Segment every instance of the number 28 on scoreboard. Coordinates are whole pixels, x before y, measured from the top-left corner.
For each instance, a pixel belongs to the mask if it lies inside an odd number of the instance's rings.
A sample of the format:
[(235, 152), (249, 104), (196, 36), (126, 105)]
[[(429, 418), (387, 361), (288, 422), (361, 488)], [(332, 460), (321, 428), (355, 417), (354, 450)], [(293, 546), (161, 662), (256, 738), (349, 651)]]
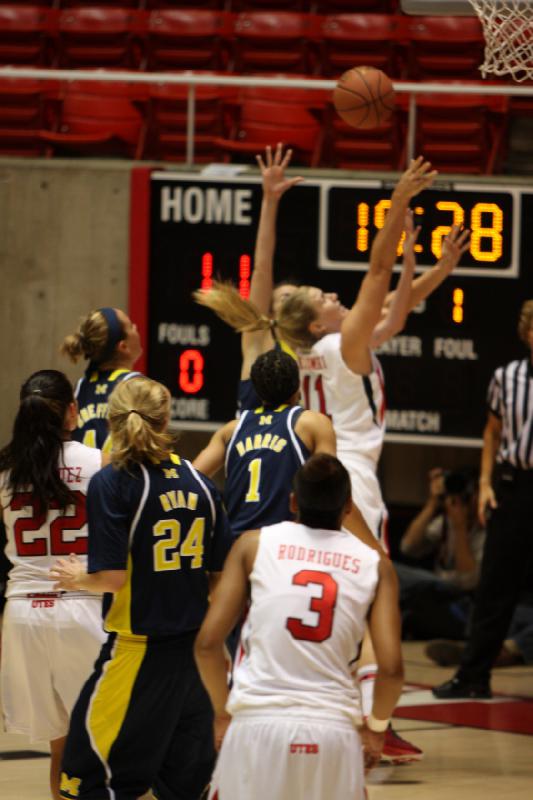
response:
[[(513, 193), (508, 191), (489, 191), (481, 187), (470, 187), (469, 190), (449, 191), (429, 190), (417, 197), (413, 205), (415, 224), (422, 227), (415, 249), (420, 267), (432, 266), (442, 256), (443, 240), (454, 226), (471, 230), (469, 251), (463, 255), (457, 274), (487, 275), (513, 277), (518, 273), (512, 259), (513, 243), (513, 228), (518, 222), (514, 207)], [(321, 267), (328, 269), (352, 269), (360, 263), (367, 265), (373, 238), (384, 225), (391, 204), (390, 195), (379, 189), (363, 187), (329, 187), (326, 205), (326, 219), (320, 230)], [(404, 235), (398, 246), (398, 256), (402, 256)]]

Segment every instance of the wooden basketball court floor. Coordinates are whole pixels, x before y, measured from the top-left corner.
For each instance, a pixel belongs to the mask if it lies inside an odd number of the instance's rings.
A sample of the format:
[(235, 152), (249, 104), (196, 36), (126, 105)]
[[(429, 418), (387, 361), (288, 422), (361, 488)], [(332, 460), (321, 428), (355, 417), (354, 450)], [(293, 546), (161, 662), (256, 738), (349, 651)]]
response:
[[(494, 695), (491, 701), (435, 701), (427, 687), (437, 684), (451, 676), (453, 670), (435, 667), (424, 655), (424, 643), (404, 643), (406, 675), (406, 688), (396, 715), (395, 726), (398, 731), (424, 750), (424, 759), (419, 763), (397, 767), (378, 767), (370, 776), (368, 782), (369, 800), (533, 800), (533, 665), (494, 670), (492, 683)], [(0, 800), (46, 800), (49, 796), (47, 786), (49, 765), (46, 747), (35, 746), (22, 737), (2, 733), (0, 737)]]

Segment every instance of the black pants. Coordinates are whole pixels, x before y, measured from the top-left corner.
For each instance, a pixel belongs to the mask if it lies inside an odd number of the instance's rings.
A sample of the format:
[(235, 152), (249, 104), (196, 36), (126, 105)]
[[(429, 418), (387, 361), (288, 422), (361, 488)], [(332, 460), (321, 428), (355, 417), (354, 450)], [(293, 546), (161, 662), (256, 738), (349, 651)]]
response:
[(62, 764), (61, 797), (83, 800), (136, 800), (151, 787), (158, 800), (197, 800), (208, 782), (214, 765), (213, 716), (209, 698), (200, 680), (193, 658), (194, 633), (158, 641), (142, 641), (142, 637), (118, 637), (113, 633), (102, 648), (93, 673), (84, 686), (73, 710)]
[(472, 683), (485, 683), (489, 681), (491, 668), (505, 638), (514, 610), (525, 586), (525, 582), (533, 560), (533, 470), (517, 470), (507, 465), (497, 467), (495, 478), (495, 490), (498, 506), (493, 510), (488, 522), (486, 542), (482, 562), (480, 580), (476, 594), (472, 619), (471, 632), (458, 674), (459, 678)]

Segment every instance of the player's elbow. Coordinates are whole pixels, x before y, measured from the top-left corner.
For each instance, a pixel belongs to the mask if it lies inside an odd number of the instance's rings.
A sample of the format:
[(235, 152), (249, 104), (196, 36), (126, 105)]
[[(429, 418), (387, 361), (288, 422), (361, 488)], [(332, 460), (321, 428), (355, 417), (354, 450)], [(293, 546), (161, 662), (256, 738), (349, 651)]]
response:
[(400, 654), (398, 657), (386, 660), (378, 664), (378, 674), (381, 679), (393, 684), (401, 686), (404, 681), (404, 672), (403, 661)]
[(216, 632), (211, 630), (204, 625), (200, 630), (196, 638), (194, 646), (194, 653), (196, 661), (201, 661), (211, 657), (214, 653), (223, 648), (224, 640)]

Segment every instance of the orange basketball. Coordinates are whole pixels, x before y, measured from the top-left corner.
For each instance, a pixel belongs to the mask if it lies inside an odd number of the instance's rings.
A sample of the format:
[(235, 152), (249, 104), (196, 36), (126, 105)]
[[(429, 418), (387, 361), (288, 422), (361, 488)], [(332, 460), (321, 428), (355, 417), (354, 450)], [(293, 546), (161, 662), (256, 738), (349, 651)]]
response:
[(333, 102), (337, 112), (345, 122), (354, 127), (368, 129), (378, 127), (386, 122), (394, 109), (394, 102), (395, 94), (392, 83), (388, 76), (382, 71), (372, 67), (361, 66), (352, 68), (344, 73), (339, 79), (333, 93)]

